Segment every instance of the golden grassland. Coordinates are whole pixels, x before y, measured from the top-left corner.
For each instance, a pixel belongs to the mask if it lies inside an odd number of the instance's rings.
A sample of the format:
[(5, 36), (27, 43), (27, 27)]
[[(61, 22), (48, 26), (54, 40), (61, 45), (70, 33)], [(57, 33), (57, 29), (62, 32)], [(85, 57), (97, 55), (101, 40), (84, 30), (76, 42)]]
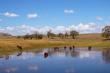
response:
[(77, 47), (86, 47), (90, 46), (95, 47), (110, 47), (110, 41), (108, 40), (109, 41), (104, 41), (100, 34), (81, 34), (80, 36), (75, 39), (69, 39), (71, 38), (65, 39), (60, 39), (58, 38), (54, 39), (50, 39), (44, 38), (40, 40), (33, 39), (31, 40), (32, 39), (28, 40), (30, 39), (25, 40), (21, 38), (20, 39), (14, 38), (2, 38), (1, 36), (0, 41), (0, 53), (5, 53), (3, 52), (8, 53), (14, 51), (18, 51), (17, 47), (15, 46), (19, 45), (22, 46), (23, 50), (32, 50), (36, 48), (44, 48), (48, 47), (63, 46), (73, 46), (73, 45)]

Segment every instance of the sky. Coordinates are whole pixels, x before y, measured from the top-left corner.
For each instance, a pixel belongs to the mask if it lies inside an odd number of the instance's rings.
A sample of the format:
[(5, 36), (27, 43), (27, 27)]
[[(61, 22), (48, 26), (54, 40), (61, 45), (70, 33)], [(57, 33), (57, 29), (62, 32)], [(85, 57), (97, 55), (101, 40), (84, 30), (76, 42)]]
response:
[(54, 33), (63, 33), (68, 32), (72, 30), (75, 30), (80, 32), (81, 33), (97, 33), (101, 32), (101, 29), (105, 26), (110, 24), (110, 0), (0, 0), (0, 32), (4, 32), (9, 33), (13, 35), (22, 35), (24, 34), (36, 32), (36, 31), (43, 34), (47, 34), (45, 33), (50, 30)]

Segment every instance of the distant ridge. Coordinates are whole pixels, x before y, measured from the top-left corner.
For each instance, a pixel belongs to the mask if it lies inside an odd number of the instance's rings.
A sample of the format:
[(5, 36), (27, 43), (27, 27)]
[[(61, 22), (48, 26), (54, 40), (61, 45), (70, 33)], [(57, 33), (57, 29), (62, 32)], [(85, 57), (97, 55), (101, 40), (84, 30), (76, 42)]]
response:
[(12, 36), (12, 35), (8, 33), (0, 32), (0, 37), (8, 37)]

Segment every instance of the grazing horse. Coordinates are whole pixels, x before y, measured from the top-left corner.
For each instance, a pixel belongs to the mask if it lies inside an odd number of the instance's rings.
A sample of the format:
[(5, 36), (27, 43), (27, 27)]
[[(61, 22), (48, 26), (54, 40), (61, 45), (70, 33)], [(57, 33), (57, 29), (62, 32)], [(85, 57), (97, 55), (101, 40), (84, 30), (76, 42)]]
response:
[(44, 52), (44, 58), (47, 58), (48, 57), (48, 53), (46, 52)]
[(89, 45), (88, 50), (91, 51), (92, 47), (90, 46)]
[(20, 50), (22, 50), (22, 46), (17, 45), (17, 48)]
[(73, 50), (75, 48), (74, 44), (73, 46)]
[(69, 49), (72, 50), (72, 47), (70, 45)]
[(64, 50), (65, 49), (68, 47), (64, 46)]

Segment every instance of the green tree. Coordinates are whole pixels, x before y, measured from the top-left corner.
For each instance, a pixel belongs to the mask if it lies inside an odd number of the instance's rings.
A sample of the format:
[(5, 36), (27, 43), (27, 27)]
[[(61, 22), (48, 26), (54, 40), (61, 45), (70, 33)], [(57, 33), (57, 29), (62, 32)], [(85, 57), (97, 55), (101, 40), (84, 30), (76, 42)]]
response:
[(41, 35), (40, 33), (38, 36), (38, 39), (42, 39), (43, 37), (42, 33)]
[(109, 39), (110, 39), (110, 26), (105, 26), (102, 30), (102, 37)]
[(59, 33), (58, 36), (63, 39), (64, 36), (63, 33)]
[(34, 32), (31, 36), (34, 38), (38, 39), (39, 33), (38, 32)]
[(32, 39), (33, 38), (38, 39), (42, 39), (43, 38), (43, 34), (39, 34), (38, 32), (34, 32), (33, 34), (27, 34), (23, 36), (25, 40), (26, 39)]
[(64, 35), (65, 35), (65, 38), (68, 38), (69, 35), (66, 31)]
[(48, 31), (47, 33), (47, 37), (50, 38), (51, 34), (51, 31)]
[(27, 34), (22, 37), (25, 39), (33, 39), (31, 38), (33, 37), (28, 34)]
[(55, 34), (51, 32), (51, 30), (47, 32), (47, 37), (50, 38), (51, 36), (51, 38), (57, 35), (55, 35)]
[(73, 30), (71, 31), (70, 32), (70, 37), (71, 35), (73, 39), (75, 39), (77, 35), (78, 37), (79, 34), (80, 33), (74, 30)]

